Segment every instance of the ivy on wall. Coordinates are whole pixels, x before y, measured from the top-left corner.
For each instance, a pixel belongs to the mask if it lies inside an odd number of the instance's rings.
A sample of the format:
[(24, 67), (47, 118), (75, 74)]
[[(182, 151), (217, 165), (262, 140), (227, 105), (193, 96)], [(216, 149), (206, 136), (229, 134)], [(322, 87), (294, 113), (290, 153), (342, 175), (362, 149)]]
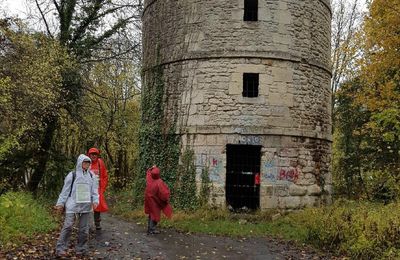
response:
[[(134, 192), (134, 198), (136, 206), (142, 204), (144, 195), (146, 170), (153, 165), (157, 165), (161, 171), (161, 177), (171, 189), (171, 201), (174, 207), (187, 210), (193, 210), (207, 201), (210, 191), (210, 184), (208, 175), (208, 171), (202, 175), (202, 184), (200, 190), (199, 198), (196, 193), (196, 180), (195, 155), (193, 150), (189, 148), (181, 153), (181, 137), (177, 130), (177, 123), (178, 113), (177, 98), (169, 100), (171, 92), (177, 93), (176, 89), (168, 89), (168, 87), (174, 88), (176, 86), (167, 86), (164, 81), (164, 68), (158, 61), (158, 65), (142, 73), (143, 81), (141, 99), (141, 123), (139, 133), (139, 165), (138, 173), (135, 179)], [(204, 180), (206, 175), (208, 181)]]
[(134, 193), (136, 203), (142, 203), (145, 186), (145, 178), (146, 170), (153, 165), (157, 165), (161, 170), (161, 177), (167, 183), (169, 187), (173, 187), (176, 180), (178, 161), (179, 161), (180, 139), (176, 132), (176, 120), (172, 118), (172, 122), (167, 122), (165, 115), (165, 86), (163, 76), (163, 68), (160, 64), (143, 73), (143, 79), (141, 106), (142, 111), (140, 128), (139, 133), (139, 169), (135, 180)]
[(186, 210), (193, 210), (197, 208), (199, 204), (196, 194), (196, 170), (194, 162), (194, 151), (190, 149), (186, 149), (182, 154), (181, 163), (178, 168), (178, 175), (177, 181), (175, 187), (176, 191), (176, 195), (174, 205), (178, 208)]

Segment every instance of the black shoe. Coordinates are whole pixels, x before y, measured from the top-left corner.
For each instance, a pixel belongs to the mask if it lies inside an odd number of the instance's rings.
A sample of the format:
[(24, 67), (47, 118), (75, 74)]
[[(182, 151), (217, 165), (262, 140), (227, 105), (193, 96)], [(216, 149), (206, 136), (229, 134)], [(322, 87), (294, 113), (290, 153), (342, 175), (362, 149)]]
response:
[(96, 230), (101, 230), (102, 229), (101, 226), (96, 226)]
[(148, 235), (155, 234), (160, 234), (160, 231), (156, 230), (152, 231), (148, 231), (147, 233)]

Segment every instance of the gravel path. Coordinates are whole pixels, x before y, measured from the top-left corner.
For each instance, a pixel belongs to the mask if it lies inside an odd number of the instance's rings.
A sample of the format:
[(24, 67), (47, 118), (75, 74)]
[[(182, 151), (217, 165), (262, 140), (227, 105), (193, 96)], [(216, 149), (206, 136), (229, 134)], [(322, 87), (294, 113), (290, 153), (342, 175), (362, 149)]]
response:
[(91, 253), (91, 258), (100, 259), (239, 259), (329, 259), (333, 259), (332, 257), (320, 256), (313, 251), (300, 249), (290, 243), (264, 238), (247, 238), (238, 239), (227, 237), (196, 234), (181, 233), (173, 230), (166, 229), (162, 229), (160, 234), (154, 235), (147, 235), (144, 226), (122, 220), (104, 213), (102, 224), (103, 230), (94, 233), (90, 243)]

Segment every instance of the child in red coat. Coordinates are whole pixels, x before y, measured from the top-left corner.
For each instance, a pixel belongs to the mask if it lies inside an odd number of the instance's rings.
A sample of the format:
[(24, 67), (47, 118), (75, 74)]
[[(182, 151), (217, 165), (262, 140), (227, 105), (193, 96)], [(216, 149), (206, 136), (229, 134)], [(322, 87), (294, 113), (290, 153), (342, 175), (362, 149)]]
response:
[(172, 208), (169, 202), (170, 196), (170, 192), (168, 187), (165, 183), (160, 177), (160, 169), (156, 165), (147, 170), (146, 175), (145, 204), (144, 202), (145, 209), (145, 213), (148, 214), (148, 225), (147, 234), (156, 234), (161, 233), (155, 229), (157, 224), (160, 220), (162, 210), (169, 219), (172, 215)]
[(104, 194), (106, 190), (108, 182), (108, 175), (106, 167), (103, 161), (100, 157), (100, 151), (96, 148), (93, 147), (88, 150), (88, 155), (92, 162), (90, 169), (92, 173), (94, 173), (98, 182), (99, 205), (94, 210), (94, 219), (96, 230), (101, 230), (101, 224), (100, 226), (101, 218), (100, 213), (108, 212), (108, 206), (106, 202)]

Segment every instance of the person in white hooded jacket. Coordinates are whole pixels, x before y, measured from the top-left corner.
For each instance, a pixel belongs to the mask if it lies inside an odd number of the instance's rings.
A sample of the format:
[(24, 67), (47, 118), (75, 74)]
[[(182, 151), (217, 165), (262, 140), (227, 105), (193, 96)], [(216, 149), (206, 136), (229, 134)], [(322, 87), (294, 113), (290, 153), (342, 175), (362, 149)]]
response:
[(65, 211), (65, 219), (56, 247), (56, 252), (57, 256), (62, 257), (67, 256), (67, 250), (75, 218), (78, 218), (79, 222), (78, 243), (76, 247), (76, 255), (87, 255), (89, 234), (89, 217), (94, 208), (96, 208), (99, 202), (99, 199), (97, 183), (95, 175), (90, 172), (91, 159), (82, 153), (78, 158), (75, 170), (69, 173), (65, 178), (63, 187), (55, 207), (60, 211)]

